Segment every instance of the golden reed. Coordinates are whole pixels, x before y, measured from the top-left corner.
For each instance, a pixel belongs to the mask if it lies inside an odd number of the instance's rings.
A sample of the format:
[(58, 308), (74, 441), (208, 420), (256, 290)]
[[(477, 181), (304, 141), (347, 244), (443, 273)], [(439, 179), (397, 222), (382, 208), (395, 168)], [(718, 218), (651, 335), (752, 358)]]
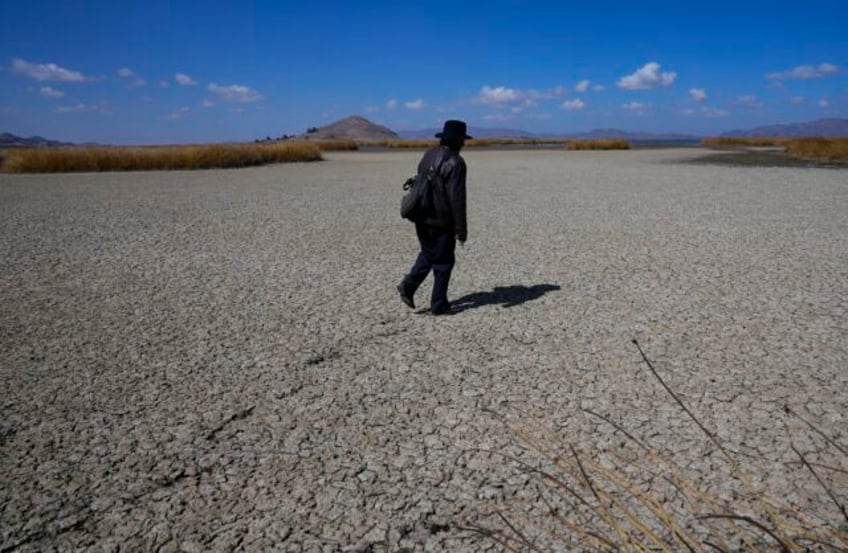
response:
[(317, 145), (303, 142), (287, 142), (271, 144), (236, 144), (136, 147), (47, 148), (6, 150), (2, 170), (6, 172), (21, 173), (98, 172), (109, 171), (183, 170), (246, 167), (272, 163), (318, 161), (322, 159), (321, 150)]
[(728, 147), (760, 147), (767, 146), (784, 148), (786, 154), (794, 158), (828, 162), (841, 162), (848, 161), (848, 138), (823, 138), (819, 137), (801, 138), (769, 137), (713, 137), (705, 138), (701, 141), (702, 146), (715, 148)]
[(627, 140), (621, 139), (599, 139), (597, 140), (571, 140), (566, 143), (566, 150), (630, 150), (630, 144)]

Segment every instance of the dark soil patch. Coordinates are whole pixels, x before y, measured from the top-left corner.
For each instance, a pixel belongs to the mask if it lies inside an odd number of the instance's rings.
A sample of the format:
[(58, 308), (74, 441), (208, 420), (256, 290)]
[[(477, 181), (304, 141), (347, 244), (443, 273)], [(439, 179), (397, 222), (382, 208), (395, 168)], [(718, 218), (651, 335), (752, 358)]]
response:
[(801, 168), (821, 168), (848, 169), (848, 163), (842, 162), (825, 162), (813, 160), (794, 158), (787, 155), (782, 151), (776, 150), (754, 150), (746, 148), (726, 148), (728, 149), (717, 150), (710, 154), (690, 159), (686, 163), (729, 166), (730, 167), (778, 167)]

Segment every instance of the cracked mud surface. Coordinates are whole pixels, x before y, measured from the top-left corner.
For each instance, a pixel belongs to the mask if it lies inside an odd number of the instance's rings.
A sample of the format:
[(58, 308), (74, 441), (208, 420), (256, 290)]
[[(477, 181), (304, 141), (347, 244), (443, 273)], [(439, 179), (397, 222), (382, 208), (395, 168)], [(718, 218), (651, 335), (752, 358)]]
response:
[[(637, 338), (671, 387), (719, 438), (759, 463), (763, 484), (781, 497), (794, 494), (791, 443), (815, 460), (826, 454), (826, 441), (786, 411), (788, 407), (841, 444), (848, 447), (848, 189), (840, 170), (732, 167), (686, 164), (693, 151), (567, 152), (464, 152), (469, 168), (469, 243), (460, 250), (449, 295), (460, 305), (455, 316), (433, 317), (405, 308), (394, 288), (417, 254), (413, 228), (397, 215), (403, 181), (414, 169), (420, 152), (330, 153), (326, 162), (223, 171), (0, 177), (0, 551), (188, 551), (486, 551), (496, 544), (462, 528), (485, 519), (485, 506), (533, 496), (528, 477), (498, 454), (529, 455), (493, 413), (521, 413), (530, 427), (539, 419), (561, 430), (561, 439), (587, 452), (608, 448), (621, 437), (581, 408), (603, 413), (692, 471), (704, 485), (722, 489), (709, 464), (714, 449), (648, 373), (630, 339)], [(426, 308), (429, 279), (415, 298)]]

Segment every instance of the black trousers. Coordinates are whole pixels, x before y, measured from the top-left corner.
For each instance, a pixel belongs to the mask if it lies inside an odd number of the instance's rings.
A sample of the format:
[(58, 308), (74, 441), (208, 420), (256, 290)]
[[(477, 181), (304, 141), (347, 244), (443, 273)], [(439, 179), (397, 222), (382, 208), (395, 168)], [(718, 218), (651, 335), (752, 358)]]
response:
[(431, 297), (430, 310), (435, 313), (447, 311), (449, 307), (447, 294), (451, 273), (455, 263), (455, 254), (456, 240), (453, 233), (437, 227), (416, 223), (416, 231), (420, 244), (421, 250), (415, 263), (401, 283), (405, 293), (412, 297), (432, 269), (434, 276), (434, 283)]

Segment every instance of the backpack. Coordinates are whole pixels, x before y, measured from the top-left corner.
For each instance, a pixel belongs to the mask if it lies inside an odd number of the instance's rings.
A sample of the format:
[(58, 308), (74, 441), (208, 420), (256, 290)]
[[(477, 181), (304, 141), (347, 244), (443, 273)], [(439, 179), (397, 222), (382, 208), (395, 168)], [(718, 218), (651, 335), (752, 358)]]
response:
[(401, 201), (400, 216), (413, 222), (424, 222), (434, 211), (433, 189), (436, 185), (436, 180), (444, 157), (442, 154), (428, 170), (408, 179), (403, 185), (403, 190), (407, 191)]

